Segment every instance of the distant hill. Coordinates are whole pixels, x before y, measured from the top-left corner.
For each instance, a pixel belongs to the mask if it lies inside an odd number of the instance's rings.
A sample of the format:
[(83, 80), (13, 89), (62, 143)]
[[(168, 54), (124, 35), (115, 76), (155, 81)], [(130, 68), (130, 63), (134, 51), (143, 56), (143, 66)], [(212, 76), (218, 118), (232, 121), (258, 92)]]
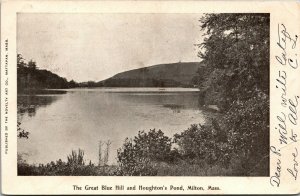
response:
[(197, 74), (197, 70), (202, 67), (203, 67), (203, 63), (195, 62), (181, 62), (177, 63), (165, 64), (160, 64), (127, 71), (119, 73), (108, 79), (98, 82), (96, 86), (115, 87), (190, 87), (196, 85), (197, 83), (194, 84), (193, 79)]
[(204, 67), (204, 62), (182, 62), (167, 64), (160, 64), (127, 71), (119, 73), (108, 79), (99, 82), (91, 81), (78, 83), (72, 80), (68, 81), (64, 78), (47, 70), (39, 69), (34, 61), (25, 62), (21, 54), (18, 54), (17, 71), (17, 87), (18, 93), (28, 93), (32, 94), (41, 92), (40, 89), (60, 89), (80, 87), (194, 87), (199, 85), (198, 76), (199, 76), (197, 72), (200, 68), (203, 73)]

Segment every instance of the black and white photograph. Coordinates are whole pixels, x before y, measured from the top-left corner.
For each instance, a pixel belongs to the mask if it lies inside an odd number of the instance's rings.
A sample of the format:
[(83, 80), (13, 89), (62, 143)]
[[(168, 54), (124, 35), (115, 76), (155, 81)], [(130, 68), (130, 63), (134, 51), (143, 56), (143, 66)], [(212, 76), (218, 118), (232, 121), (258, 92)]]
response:
[(270, 175), (270, 126), (270, 13), (264, 13), (96, 13), (17, 13), (17, 176), (224, 176), (260, 176), (265, 177)]
[(16, 1), (2, 0), (1, 5), (0, 22), (0, 54), (1, 68), (0, 72), (1, 110), (0, 193), (6, 195), (200, 195), (227, 195), (299, 194), (299, 151), (300, 61), (300, 23), (299, 1), (295, 0), (285, 1), (235, 1), (133, 0), (120, 1), (108, 0), (84, 1), (20, 0)]

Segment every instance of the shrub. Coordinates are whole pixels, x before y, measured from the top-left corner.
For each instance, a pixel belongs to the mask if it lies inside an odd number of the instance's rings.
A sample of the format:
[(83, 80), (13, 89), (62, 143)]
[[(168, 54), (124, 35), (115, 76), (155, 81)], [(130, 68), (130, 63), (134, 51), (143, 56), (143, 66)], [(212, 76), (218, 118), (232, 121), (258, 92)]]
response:
[(127, 138), (124, 143), (122, 147), (118, 151), (119, 175), (156, 175), (157, 171), (155, 167), (158, 161), (169, 161), (171, 152), (171, 139), (164, 135), (164, 133), (160, 130), (156, 131), (154, 129), (146, 133), (143, 131), (139, 131), (138, 135), (133, 140)]
[(199, 125), (193, 124), (191, 127), (179, 134), (174, 134), (174, 142), (177, 144), (179, 153), (183, 158), (191, 163), (199, 163), (204, 161), (208, 164), (211, 165), (219, 163), (223, 164), (224, 166), (228, 166), (229, 160), (229, 151), (230, 147), (227, 142), (226, 134), (222, 132), (219, 128), (217, 124), (213, 125), (203, 125), (199, 124)]

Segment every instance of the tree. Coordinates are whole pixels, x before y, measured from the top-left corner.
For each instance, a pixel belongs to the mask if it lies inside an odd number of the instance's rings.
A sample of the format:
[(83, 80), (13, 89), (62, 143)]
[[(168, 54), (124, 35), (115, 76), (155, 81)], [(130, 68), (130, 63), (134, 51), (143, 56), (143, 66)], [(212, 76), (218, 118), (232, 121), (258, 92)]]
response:
[(22, 68), (27, 66), (27, 63), (26, 65), (25, 60), (21, 54), (17, 54), (17, 68)]
[(37, 69), (37, 66), (35, 61), (31, 60), (28, 62), (28, 68), (35, 70)]
[[(206, 96), (214, 98), (217, 104), (222, 106), (223, 111), (225, 115), (219, 122), (221, 129), (226, 130), (229, 146), (234, 146), (231, 152), (236, 154), (238, 158), (242, 159), (245, 164), (245, 170), (256, 167), (256, 165), (260, 160), (268, 155), (269, 147), (269, 45), (269, 25), (270, 21), (269, 14), (207, 14), (200, 19), (202, 32), (206, 32), (204, 42), (198, 45), (200, 49), (198, 56), (204, 60), (205, 64), (213, 68), (208, 79), (209, 86), (206, 90)], [(219, 96), (211, 96), (216, 90)], [(267, 159), (263, 164), (268, 165)], [(264, 166), (257, 166), (263, 168)]]
[(269, 79), (269, 14), (206, 14), (200, 21), (202, 22), (201, 29), (206, 32), (204, 42), (198, 46), (202, 49), (198, 55), (205, 60), (208, 65), (218, 69), (225, 69), (229, 84), (227, 90), (229, 96), (233, 96), (236, 98), (241, 99), (250, 97), (257, 89), (267, 94), (269, 93), (269, 89), (268, 85)]

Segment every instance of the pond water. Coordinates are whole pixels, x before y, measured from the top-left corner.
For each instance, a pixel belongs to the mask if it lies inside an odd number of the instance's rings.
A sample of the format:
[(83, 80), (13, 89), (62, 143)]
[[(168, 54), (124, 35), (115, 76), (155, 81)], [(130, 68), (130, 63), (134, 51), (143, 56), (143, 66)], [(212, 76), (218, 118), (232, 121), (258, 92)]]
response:
[(83, 149), (86, 162), (92, 161), (93, 163), (98, 164), (98, 150), (99, 141), (111, 140), (109, 160), (110, 165), (116, 163), (117, 149), (121, 147), (126, 137), (132, 138), (141, 130), (149, 131), (151, 129), (161, 129), (167, 136), (172, 137), (175, 133), (179, 133), (186, 129), (192, 124), (204, 123), (205, 117), (203, 113), (198, 106), (198, 89), (185, 88), (87, 88), (85, 89), (70, 89), (64, 90), (65, 92), (57, 94), (53, 93), (33, 96), (23, 95), (18, 95), (18, 120), (21, 124), (20, 127), (26, 131), (30, 132), (29, 139), (18, 139), (18, 153), (21, 153), (28, 163), (46, 163), (60, 159), (66, 161), (68, 155), (74, 150)]

